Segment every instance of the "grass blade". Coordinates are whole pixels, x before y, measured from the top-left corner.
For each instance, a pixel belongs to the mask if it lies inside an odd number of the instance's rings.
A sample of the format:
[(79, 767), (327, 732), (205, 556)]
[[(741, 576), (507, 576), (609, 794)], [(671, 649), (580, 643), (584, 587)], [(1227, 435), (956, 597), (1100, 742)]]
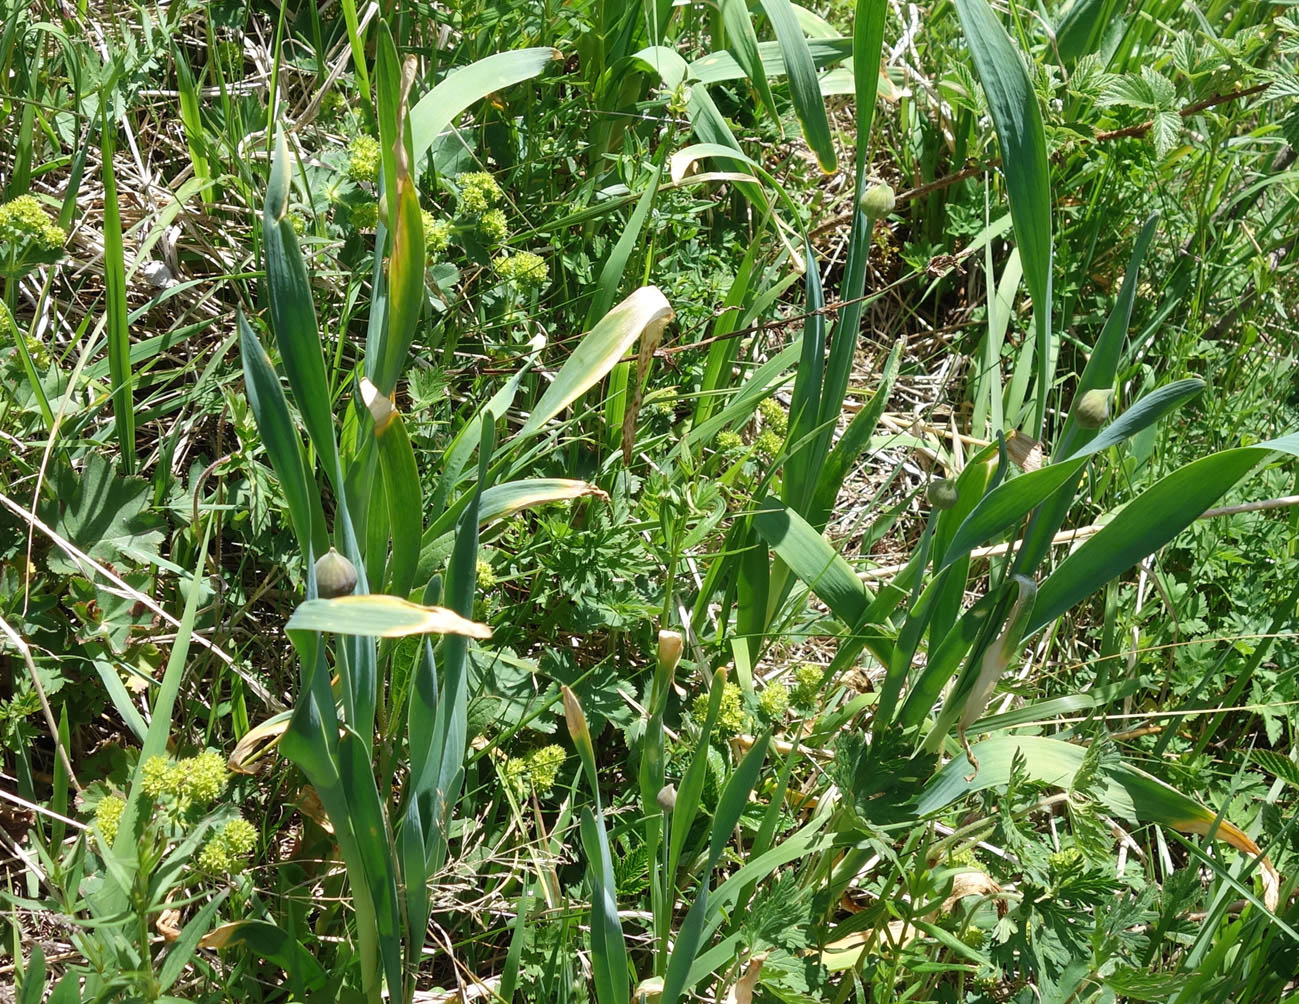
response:
[(548, 47), (535, 47), (493, 54), (451, 73), (423, 97), (410, 111), (411, 134), (414, 161), (417, 166), (446, 129), (475, 102), (494, 92), (537, 76), (553, 61), (562, 58), (559, 50)]
[(1256, 466), (1279, 452), (1299, 458), (1299, 432), (1253, 446), (1220, 452), (1185, 465), (1157, 482), (1121, 510), (1108, 525), (1068, 556), (1043, 583), (1027, 630), (1028, 634), (1047, 624), (1106, 583), (1134, 566), (1137, 562), (1170, 541)]
[(762, 5), (775, 32), (787, 73), (792, 102), (806, 142), (813, 152), (822, 171), (827, 174), (837, 171), (837, 157), (816, 73), (816, 69), (806, 39), (789, 0), (762, 0)]
[(1044, 129), (1037, 98), (1023, 59), (986, 0), (955, 0), (975, 69), (983, 87), (1000, 145), (1012, 218), (1027, 285), (1031, 296), (1036, 330), (1036, 359), (1038, 370), (1032, 437), (1041, 439), (1055, 355), (1051, 329), (1053, 248), (1049, 168)]
[(763, 64), (756, 32), (745, 0), (720, 0), (719, 6), (728, 44), (727, 48), (752, 85), (761, 103), (776, 121), (783, 139), (783, 129), (780, 125), (777, 108)]
[(702, 943), (709, 899), (711, 875), (747, 804), (766, 755), (770, 734), (763, 734), (729, 777), (720, 795), (710, 832), (709, 852), (698, 894), (687, 915), (676, 938), (665, 977), (660, 1004), (675, 1004), (689, 987), (688, 979)]
[(121, 219), (113, 160), (115, 144), (116, 122), (109, 114), (110, 102), (105, 104), (101, 119), (102, 180), (104, 187), (104, 227), (105, 317), (112, 389), (114, 428), (122, 472), (129, 475), (136, 470), (135, 441), (135, 421), (131, 364), (125, 266)]

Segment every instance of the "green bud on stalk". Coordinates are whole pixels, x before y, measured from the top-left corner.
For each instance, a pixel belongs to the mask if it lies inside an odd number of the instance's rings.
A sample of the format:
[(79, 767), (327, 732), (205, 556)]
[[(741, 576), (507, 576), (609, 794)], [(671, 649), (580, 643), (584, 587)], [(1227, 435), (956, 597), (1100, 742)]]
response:
[(356, 568), (347, 558), (331, 547), (327, 553), (319, 558), (315, 564), (315, 571), (318, 597), (328, 599), (352, 594), (358, 580)]
[(888, 184), (878, 183), (868, 188), (860, 197), (859, 206), (865, 214), (875, 220), (881, 219), (892, 213), (896, 205), (896, 199), (894, 191)]
[(928, 486), (926, 492), (927, 499), (934, 508), (940, 510), (947, 510), (953, 508), (958, 501), (959, 493), (956, 483), (949, 479), (934, 479)]
[(1077, 403), (1074, 409), (1074, 414), (1079, 425), (1086, 429), (1098, 429), (1110, 418), (1110, 408), (1113, 395), (1112, 390), (1094, 389), (1085, 393)]

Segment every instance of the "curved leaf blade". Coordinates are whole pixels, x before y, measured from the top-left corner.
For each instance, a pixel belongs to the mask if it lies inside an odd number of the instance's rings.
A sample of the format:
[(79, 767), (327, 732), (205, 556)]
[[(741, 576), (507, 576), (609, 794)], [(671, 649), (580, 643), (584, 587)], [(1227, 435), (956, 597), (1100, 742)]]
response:
[(489, 626), (471, 620), (445, 607), (420, 605), (398, 597), (384, 594), (308, 599), (298, 606), (286, 625), (286, 630), (318, 631), (350, 636), (396, 638), (419, 634), (448, 634), (481, 639), (491, 638)]
[(1146, 490), (1116, 515), (1107, 526), (1068, 556), (1042, 584), (1026, 633), (1030, 634), (1053, 620), (1106, 583), (1129, 569), (1142, 559), (1166, 544), (1259, 464), (1277, 452), (1299, 457), (1299, 432), (1257, 445), (1219, 452), (1179, 468)]
[(544, 394), (516, 437), (519, 443), (535, 434), (551, 419), (609, 373), (633, 344), (655, 325), (660, 330), (672, 320), (674, 313), (668, 301), (657, 287), (647, 286), (638, 289), (607, 313), (581, 341)]

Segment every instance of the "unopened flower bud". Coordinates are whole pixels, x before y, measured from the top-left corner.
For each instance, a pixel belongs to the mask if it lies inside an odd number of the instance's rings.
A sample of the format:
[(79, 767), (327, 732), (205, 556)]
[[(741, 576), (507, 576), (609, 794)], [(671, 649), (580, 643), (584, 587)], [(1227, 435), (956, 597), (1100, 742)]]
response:
[(953, 508), (958, 501), (959, 493), (956, 483), (950, 479), (936, 479), (931, 481), (926, 491), (927, 500), (935, 509), (946, 510)]
[(669, 673), (675, 670), (682, 656), (683, 648), (683, 637), (679, 632), (671, 630), (660, 630), (658, 636), (658, 651), (657, 656), (659, 665), (665, 668)]
[(315, 572), (318, 596), (327, 599), (350, 595), (354, 590), (358, 580), (356, 567), (333, 547), (315, 563)]
[(670, 783), (663, 786), (658, 793), (656, 797), (656, 801), (661, 810), (665, 813), (670, 813), (674, 809), (677, 797), (677, 792), (674, 786)]
[(868, 188), (860, 197), (859, 206), (866, 215), (877, 220), (887, 216), (894, 211), (896, 203), (895, 193), (889, 185), (882, 183), (878, 183)]
[(1077, 403), (1074, 409), (1075, 418), (1080, 426), (1087, 429), (1096, 429), (1102, 426), (1108, 419), (1110, 415), (1110, 405), (1113, 394), (1111, 390), (1094, 389), (1085, 393)]

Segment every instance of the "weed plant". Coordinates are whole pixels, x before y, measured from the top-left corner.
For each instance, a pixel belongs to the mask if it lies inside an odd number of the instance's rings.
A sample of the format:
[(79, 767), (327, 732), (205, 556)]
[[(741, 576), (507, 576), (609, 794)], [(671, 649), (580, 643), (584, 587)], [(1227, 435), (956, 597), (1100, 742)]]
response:
[(589, 1002), (601, 1003), (1299, 1001), (1296, 655), (1299, 419), (1294, 297), (1299, 24), (1275, 3), (1094, 0), (1053, 3), (543, 2), (204, 4), (13, 4), (0, 9), (0, 634), (0, 840), (6, 848), (0, 970), (18, 1002)]

